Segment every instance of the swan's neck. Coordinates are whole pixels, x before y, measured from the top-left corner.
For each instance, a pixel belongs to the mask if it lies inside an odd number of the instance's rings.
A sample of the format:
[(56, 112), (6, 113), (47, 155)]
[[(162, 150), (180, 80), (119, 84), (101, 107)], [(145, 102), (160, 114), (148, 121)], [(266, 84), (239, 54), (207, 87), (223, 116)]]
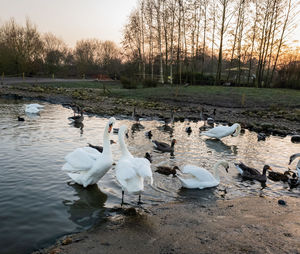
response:
[(109, 130), (109, 125), (107, 124), (105, 128), (104, 134), (103, 137), (103, 155), (112, 157), (112, 153), (110, 147), (109, 135), (108, 128)]
[(218, 182), (220, 182), (219, 171), (219, 166), (222, 165), (222, 162), (220, 161), (218, 162), (214, 165), (213, 172), (214, 172), (214, 176)]
[(241, 128), (239, 124), (233, 124), (231, 127), (232, 131), (233, 131), (232, 135), (236, 137), (237, 136), (238, 136), (241, 130)]
[(128, 150), (124, 139), (125, 137), (125, 133), (120, 133), (119, 138), (119, 142), (122, 154), (122, 157), (127, 156), (131, 157), (132, 156), (130, 152)]

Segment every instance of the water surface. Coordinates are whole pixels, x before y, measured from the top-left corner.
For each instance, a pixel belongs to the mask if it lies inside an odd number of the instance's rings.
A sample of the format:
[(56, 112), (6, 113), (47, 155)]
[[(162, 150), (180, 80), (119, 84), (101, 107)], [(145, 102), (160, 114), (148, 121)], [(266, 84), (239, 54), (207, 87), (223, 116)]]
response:
[[(115, 178), (114, 170), (110, 170), (95, 186), (91, 186), (85, 189), (73, 183), (61, 169), (65, 155), (78, 147), (86, 146), (87, 142), (96, 145), (102, 144), (102, 137), (107, 118), (94, 116), (85, 116), (84, 125), (75, 127), (69, 123), (67, 118), (72, 115), (72, 111), (59, 105), (41, 103), (46, 106), (39, 116), (25, 115), (24, 110), (24, 105), (32, 102), (24, 101), (5, 100), (0, 99), (0, 167), (1, 171), (0, 178), (0, 247), (1, 253), (28, 253), (36, 249), (44, 247), (62, 235), (82, 230), (102, 221), (109, 213), (107, 208), (121, 205), (121, 190)], [(204, 122), (178, 122), (169, 130), (160, 128), (162, 124), (156, 120), (147, 119), (141, 122), (145, 129), (138, 131), (131, 130), (129, 138), (126, 142), (133, 155), (142, 157), (146, 152), (150, 152), (153, 157), (152, 167), (154, 178), (153, 188), (147, 185), (143, 196), (144, 206), (153, 205), (176, 200), (195, 199), (204, 202), (218, 198), (224, 193), (220, 190), (226, 188), (227, 192), (226, 198), (254, 195), (260, 195), (260, 184), (240, 180), (232, 162), (241, 161), (248, 165), (261, 169), (264, 164), (268, 164), (275, 169), (282, 172), (287, 169), (288, 158), (292, 154), (300, 151), (300, 145), (291, 143), (289, 137), (268, 137), (265, 142), (257, 142), (256, 133), (247, 131), (237, 137), (228, 137), (220, 141), (205, 138), (199, 135), (199, 128)], [(171, 176), (167, 177), (154, 172), (157, 165), (177, 166), (181, 167), (187, 164), (194, 164), (211, 170), (215, 162), (223, 158), (230, 162), (229, 174), (220, 173), (222, 182), (219, 187), (206, 190), (187, 190), (181, 189), (179, 180)], [(168, 142), (174, 137), (177, 141), (174, 156), (155, 152), (151, 142), (145, 135), (147, 130), (152, 130), (153, 139)], [(274, 196), (278, 197), (287, 195), (298, 196), (299, 190), (288, 191), (288, 185), (268, 181), (268, 187), (263, 191), (264, 195)], [(131, 128), (133, 121), (118, 118), (115, 128), (125, 124)], [(119, 144), (112, 144), (113, 157), (116, 161), (120, 156)], [(125, 194), (125, 201), (133, 205), (137, 202), (138, 196)], [(193, 131), (189, 136), (185, 131), (186, 126), (191, 126)], [(17, 122), (17, 115), (25, 116), (25, 122)], [(110, 137), (117, 142), (117, 134)], [(290, 167), (295, 170), (295, 163)]]

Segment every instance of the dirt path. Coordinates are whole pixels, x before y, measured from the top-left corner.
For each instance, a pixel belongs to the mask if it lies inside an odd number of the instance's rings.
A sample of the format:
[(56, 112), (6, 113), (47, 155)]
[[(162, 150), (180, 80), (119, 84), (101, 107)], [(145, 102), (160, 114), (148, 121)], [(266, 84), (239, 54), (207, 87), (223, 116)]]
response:
[(278, 205), (278, 199), (258, 197), (250, 197), (231, 200), (220, 200), (215, 203), (202, 204), (195, 202), (166, 204), (151, 208), (150, 213), (144, 213), (131, 216), (116, 216), (111, 218), (105, 223), (88, 231), (65, 237), (49, 248), (34, 253), (44, 253), (89, 254), (104, 253), (108, 254), (121, 253), (212, 253), (276, 253), (280, 254), (287, 253), (300, 253), (300, 218), (299, 214), (300, 200), (296, 198), (284, 198), (288, 205), (284, 206)]

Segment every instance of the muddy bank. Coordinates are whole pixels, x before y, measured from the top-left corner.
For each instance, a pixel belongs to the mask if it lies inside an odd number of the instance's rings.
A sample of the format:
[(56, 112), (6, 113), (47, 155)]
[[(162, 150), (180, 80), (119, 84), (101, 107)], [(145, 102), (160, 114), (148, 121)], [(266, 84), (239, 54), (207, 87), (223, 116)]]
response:
[(278, 199), (262, 197), (250, 197), (231, 200), (221, 200), (204, 204), (196, 201), (190, 202), (165, 204), (157, 207), (153, 207), (146, 213), (140, 210), (137, 215), (120, 215), (110, 218), (107, 222), (88, 231), (68, 236), (61, 239), (53, 246), (34, 253), (79, 253), (160, 253), (263, 253), (300, 253), (300, 220), (299, 213), (300, 199), (284, 197), (287, 205), (283, 206), (278, 204)]
[[(165, 117), (169, 117), (171, 109), (175, 110), (175, 120), (183, 120), (187, 118), (191, 120), (200, 120), (200, 112), (204, 107), (204, 115), (213, 117), (218, 122), (225, 122), (230, 124), (236, 122), (240, 123), (242, 127), (262, 133), (284, 136), (290, 134), (300, 134), (300, 128), (299, 124), (300, 118), (300, 109), (288, 107), (276, 107), (263, 102), (257, 103), (248, 103), (246, 107), (241, 107), (239, 103), (235, 103), (236, 100), (230, 99), (216, 95), (206, 97), (196, 96), (184, 97), (186, 96), (168, 97), (152, 98), (150, 95), (142, 100), (137, 100), (132, 98), (116, 97), (112, 94), (102, 89), (88, 88), (59, 88), (34, 84), (28, 85), (4, 85), (0, 86), (0, 97), (37, 99), (53, 103), (66, 104), (77, 104), (84, 107), (86, 113), (105, 115), (131, 115), (134, 106), (137, 106), (137, 113), (142, 116), (156, 118)], [(212, 115), (215, 108), (216, 114)]]

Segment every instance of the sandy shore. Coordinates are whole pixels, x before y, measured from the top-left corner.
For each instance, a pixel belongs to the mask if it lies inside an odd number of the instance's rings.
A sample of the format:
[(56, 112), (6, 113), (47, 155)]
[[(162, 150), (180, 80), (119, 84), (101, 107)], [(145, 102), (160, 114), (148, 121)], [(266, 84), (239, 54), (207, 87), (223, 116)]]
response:
[(54, 245), (46, 249), (34, 253), (66, 253), (79, 254), (87, 253), (91, 254), (102, 253), (112, 254), (119, 253), (215, 253), (290, 253), (300, 253), (300, 218), (299, 214), (300, 200), (296, 198), (284, 197), (287, 205), (283, 206), (278, 204), (278, 198), (256, 197), (248, 197), (231, 200), (220, 200), (205, 204), (198, 202), (170, 203), (151, 208), (147, 213), (140, 209), (135, 215), (117, 215), (110, 218), (105, 223), (87, 231), (62, 238)]

